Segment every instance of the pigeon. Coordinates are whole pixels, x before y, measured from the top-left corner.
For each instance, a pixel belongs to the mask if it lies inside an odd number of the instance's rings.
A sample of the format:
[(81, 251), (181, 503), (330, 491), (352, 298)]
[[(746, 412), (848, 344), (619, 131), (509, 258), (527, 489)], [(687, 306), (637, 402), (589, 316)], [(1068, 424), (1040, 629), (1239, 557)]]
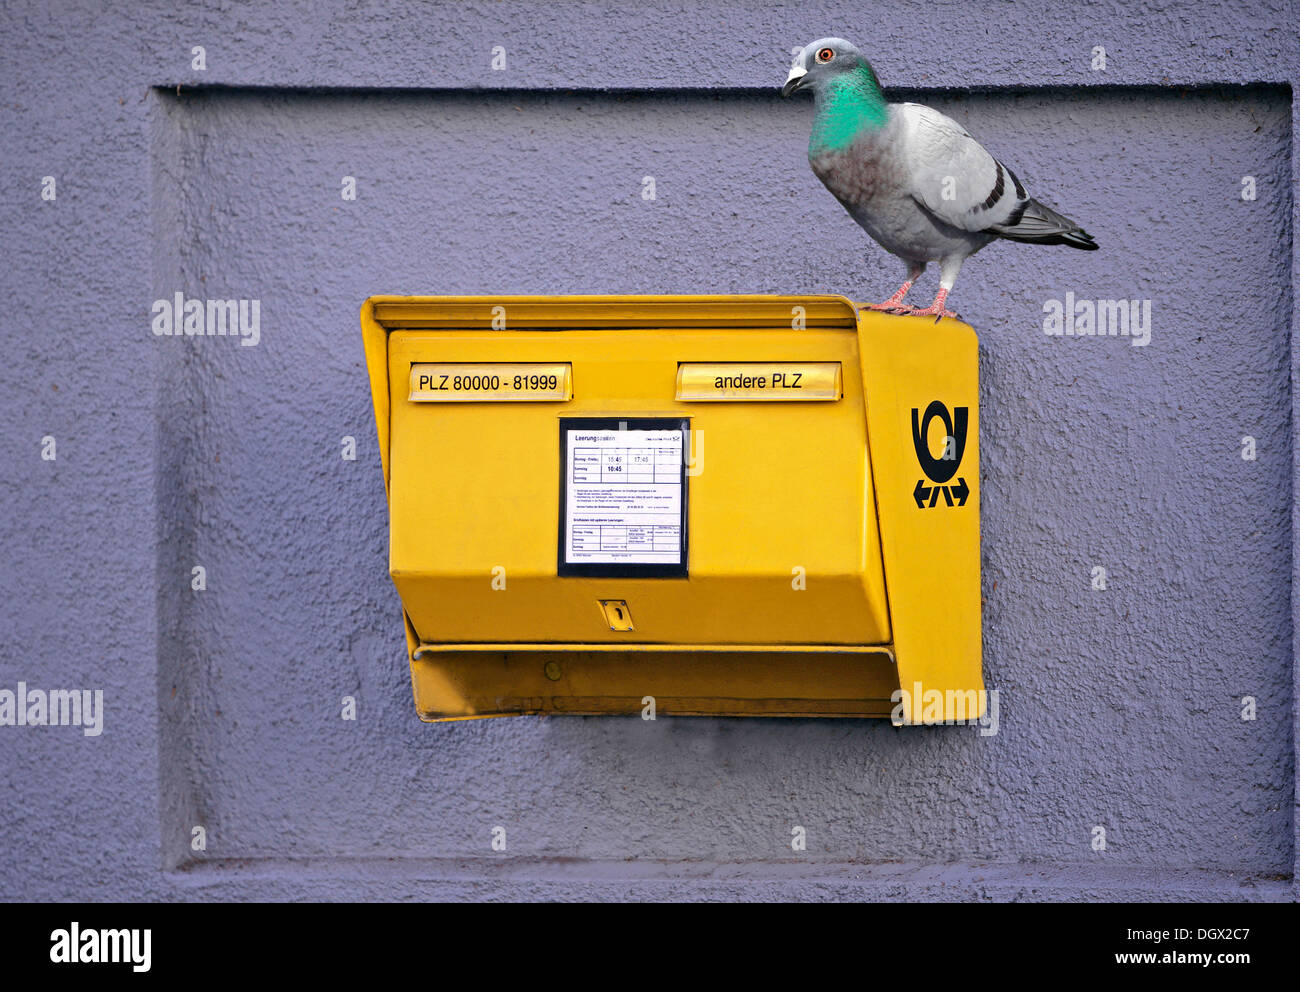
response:
[[(960, 124), (933, 109), (914, 103), (888, 103), (871, 64), (850, 41), (831, 37), (812, 42), (796, 56), (781, 92), (784, 98), (807, 88), (814, 92), (815, 111), (808, 151), (810, 168), (862, 228), (887, 251), (905, 261), (907, 279), (893, 296), (869, 309), (902, 314), (956, 317), (944, 307), (964, 260), (996, 239), (1095, 250), (1100, 245), (1077, 224), (1029, 195), (1015, 173), (995, 159)], [(917, 308), (904, 303), (907, 295), (930, 261), (940, 264), (940, 286), (931, 307)]]

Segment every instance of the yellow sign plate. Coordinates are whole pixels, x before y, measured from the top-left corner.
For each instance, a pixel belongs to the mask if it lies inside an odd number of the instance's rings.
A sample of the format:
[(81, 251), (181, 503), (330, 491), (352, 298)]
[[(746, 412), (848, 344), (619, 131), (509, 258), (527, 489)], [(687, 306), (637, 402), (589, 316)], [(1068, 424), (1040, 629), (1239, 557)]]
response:
[(541, 364), (494, 363), (437, 364), (427, 363), (413, 363), (410, 368), (410, 391), (408, 399), (413, 402), (551, 401), (561, 403), (572, 398), (571, 363)]
[(675, 396), (678, 401), (838, 401), (843, 394), (840, 362), (771, 362), (767, 363), (679, 363)]

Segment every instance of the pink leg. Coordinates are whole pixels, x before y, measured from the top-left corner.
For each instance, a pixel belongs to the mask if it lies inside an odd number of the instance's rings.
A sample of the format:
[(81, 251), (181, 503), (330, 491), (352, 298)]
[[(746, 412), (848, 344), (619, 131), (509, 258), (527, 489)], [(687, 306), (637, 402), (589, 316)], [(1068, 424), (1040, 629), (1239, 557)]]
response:
[(891, 298), (881, 303), (868, 305), (866, 309), (894, 313), (911, 314), (915, 312), (915, 308), (905, 303), (904, 300), (916, 281), (924, 270), (924, 265), (919, 266), (909, 266), (907, 279)]
[(949, 290), (941, 286), (933, 302), (929, 308), (911, 310), (912, 315), (936, 316), (936, 323), (938, 318), (947, 317), (957, 318), (957, 314), (944, 308)]
[(869, 304), (867, 309), (883, 311), (890, 311), (902, 308), (909, 310), (913, 309), (905, 305), (904, 300), (914, 283), (914, 279), (907, 279), (894, 295), (885, 301), (877, 304)]

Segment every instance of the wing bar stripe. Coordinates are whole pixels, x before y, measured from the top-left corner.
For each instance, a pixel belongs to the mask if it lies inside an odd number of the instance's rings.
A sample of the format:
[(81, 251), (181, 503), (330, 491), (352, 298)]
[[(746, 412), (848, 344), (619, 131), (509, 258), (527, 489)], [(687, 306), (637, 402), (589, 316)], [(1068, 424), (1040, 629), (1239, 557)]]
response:
[(1004, 167), (999, 163), (995, 162), (997, 166), (997, 178), (993, 189), (987, 198), (981, 205), (981, 209), (987, 210), (993, 206), (1001, 197), (1004, 191), (1004, 178), (1003, 171)]

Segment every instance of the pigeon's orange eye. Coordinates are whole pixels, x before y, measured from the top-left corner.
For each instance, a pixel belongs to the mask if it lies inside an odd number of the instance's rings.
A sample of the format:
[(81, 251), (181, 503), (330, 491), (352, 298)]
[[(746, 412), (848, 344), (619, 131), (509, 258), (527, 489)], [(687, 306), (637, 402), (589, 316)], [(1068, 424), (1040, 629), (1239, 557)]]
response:
[(816, 55), (816, 61), (819, 63), (825, 63), (831, 61), (835, 54), (831, 48), (827, 47), (818, 51)]

